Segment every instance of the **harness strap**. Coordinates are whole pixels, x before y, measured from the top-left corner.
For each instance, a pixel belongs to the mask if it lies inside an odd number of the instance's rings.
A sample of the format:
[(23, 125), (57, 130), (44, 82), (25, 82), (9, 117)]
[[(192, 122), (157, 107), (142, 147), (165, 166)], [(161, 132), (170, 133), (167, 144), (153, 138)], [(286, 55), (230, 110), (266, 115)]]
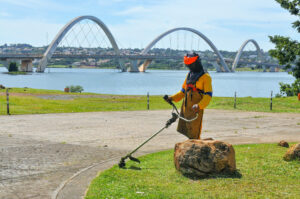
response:
[(186, 87), (187, 85), (187, 90), (191, 90), (196, 91), (198, 90), (195, 85), (191, 84), (187, 84)]
[[(185, 106), (187, 106), (187, 102), (186, 100), (187, 96), (187, 92), (191, 90), (195, 92), (196, 91), (198, 91), (198, 93), (204, 95), (208, 95), (212, 97), (212, 92), (205, 92), (202, 90), (195, 87), (197, 86), (192, 84), (187, 84), (186, 87), (186, 89), (182, 88), (181, 92), (182, 91), (185, 95)], [(192, 92), (191, 94), (191, 100), (192, 98)]]
[(199, 94), (205, 94), (205, 92), (203, 90), (196, 88), (196, 86), (192, 84), (187, 84), (187, 91), (191, 90), (195, 92), (196, 91), (198, 91)]

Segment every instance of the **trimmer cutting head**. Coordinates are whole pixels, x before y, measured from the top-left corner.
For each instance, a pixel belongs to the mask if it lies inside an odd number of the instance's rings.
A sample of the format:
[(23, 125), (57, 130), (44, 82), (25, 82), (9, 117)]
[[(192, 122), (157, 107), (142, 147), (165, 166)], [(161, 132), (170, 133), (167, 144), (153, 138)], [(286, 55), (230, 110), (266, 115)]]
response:
[(125, 168), (125, 158), (124, 157), (122, 158), (121, 159), (118, 165), (119, 165), (119, 168)]
[(125, 160), (128, 158), (133, 161), (140, 163), (140, 159), (139, 161), (138, 159), (131, 156), (132, 155), (128, 155), (126, 156), (121, 158), (121, 159), (118, 165), (119, 165), (119, 168), (125, 168), (126, 164), (125, 165)]
[(176, 113), (172, 112), (172, 118), (171, 118), (167, 121), (165, 126), (145, 141), (132, 151), (125, 156), (121, 158), (121, 159), (118, 165), (119, 165), (119, 168), (125, 168), (125, 160), (128, 158), (133, 161), (140, 163), (140, 161), (138, 159), (131, 156), (134, 153), (144, 145), (161, 132), (165, 129), (169, 127), (170, 125), (176, 121), (179, 116), (179, 113), (176, 107), (173, 103), (169, 98), (168, 95), (165, 95), (163, 98), (171, 105), (173, 106), (173, 112), (175, 109)]

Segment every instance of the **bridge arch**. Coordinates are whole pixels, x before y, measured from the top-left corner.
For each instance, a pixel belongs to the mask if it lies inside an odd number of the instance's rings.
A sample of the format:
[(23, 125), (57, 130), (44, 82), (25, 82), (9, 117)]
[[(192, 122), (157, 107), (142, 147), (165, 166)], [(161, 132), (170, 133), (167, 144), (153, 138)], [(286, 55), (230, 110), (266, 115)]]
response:
[[(58, 45), (61, 41), (63, 38), (72, 27), (79, 22), (86, 19), (93, 21), (102, 29), (108, 38), (114, 50), (117, 55), (120, 55), (120, 52), (116, 42), (113, 36), (110, 31), (107, 27), (101, 20), (96, 17), (92, 16), (80, 16), (73, 19), (62, 28), (58, 33), (47, 49), (43, 56), (43, 57), (40, 62), (36, 72), (44, 72), (45, 69), (49, 60), (50, 60)], [(119, 60), (119, 64), (122, 71), (123, 72), (126, 70), (123, 63)]]
[[(259, 58), (263, 55), (261, 55), (261, 50), (257, 42), (253, 39), (249, 39), (245, 41), (241, 46), (238, 51), (233, 63), (232, 68), (231, 70), (234, 71), (237, 65), (240, 60), (242, 53), (245, 47), (248, 43), (252, 42), (256, 48), (258, 58)], [(264, 68), (265, 70), (265, 66), (263, 66)]]
[[(212, 49), (217, 55), (219, 59), (220, 63), (223, 68), (222, 70), (225, 72), (230, 72), (230, 70), (224, 60), (223, 57), (215, 46), (205, 35), (198, 31), (194, 29), (186, 27), (178, 27), (180, 28), (175, 28), (167, 31), (163, 33), (157, 37), (147, 46), (145, 48), (141, 53), (142, 54), (147, 54), (156, 43), (164, 37), (171, 33), (176, 31), (183, 30), (191, 32), (197, 35), (203, 39)], [(147, 60), (139, 67), (139, 71), (143, 73), (151, 62), (151, 60)]]

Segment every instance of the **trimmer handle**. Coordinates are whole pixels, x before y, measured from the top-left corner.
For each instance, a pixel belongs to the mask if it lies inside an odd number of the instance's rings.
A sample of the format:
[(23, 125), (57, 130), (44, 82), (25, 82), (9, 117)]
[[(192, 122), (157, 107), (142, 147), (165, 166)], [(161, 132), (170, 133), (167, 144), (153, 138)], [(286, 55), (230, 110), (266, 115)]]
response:
[(174, 103), (170, 100), (168, 95), (164, 95), (164, 97), (163, 97), (166, 102), (170, 104), (173, 108), (173, 111), (174, 109), (179, 116), (179, 113)]
[(163, 97), (165, 101), (171, 105), (173, 105), (172, 101), (170, 99), (169, 101), (169, 96), (168, 95), (164, 95), (164, 97)]

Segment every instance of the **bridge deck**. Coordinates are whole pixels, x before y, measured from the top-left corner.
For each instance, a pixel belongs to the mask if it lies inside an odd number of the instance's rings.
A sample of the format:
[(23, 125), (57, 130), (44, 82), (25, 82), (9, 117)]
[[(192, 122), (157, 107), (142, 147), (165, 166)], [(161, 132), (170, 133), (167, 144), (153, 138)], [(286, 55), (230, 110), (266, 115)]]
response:
[[(53, 58), (72, 58), (83, 59), (87, 58), (104, 59), (124, 59), (141, 60), (145, 60), (166, 59), (173, 59), (178, 60), (182, 59), (182, 56), (176, 55), (162, 55), (144, 54), (128, 55), (120, 54), (122, 55), (107, 54), (103, 55), (95, 54), (66, 54), (54, 53), (52, 57)], [(14, 59), (41, 59), (43, 56), (43, 54), (0, 54), (0, 58), (1, 60)], [(280, 67), (280, 65), (271, 63), (261, 62), (246, 61), (240, 60), (239, 63), (242, 64), (247, 64), (264, 65), (274, 67)], [(219, 62), (219, 58), (209, 58), (203, 57), (200, 59), (212, 62), (216, 61)], [(232, 63), (235, 60), (226, 58), (225, 59), (226, 62)]]

